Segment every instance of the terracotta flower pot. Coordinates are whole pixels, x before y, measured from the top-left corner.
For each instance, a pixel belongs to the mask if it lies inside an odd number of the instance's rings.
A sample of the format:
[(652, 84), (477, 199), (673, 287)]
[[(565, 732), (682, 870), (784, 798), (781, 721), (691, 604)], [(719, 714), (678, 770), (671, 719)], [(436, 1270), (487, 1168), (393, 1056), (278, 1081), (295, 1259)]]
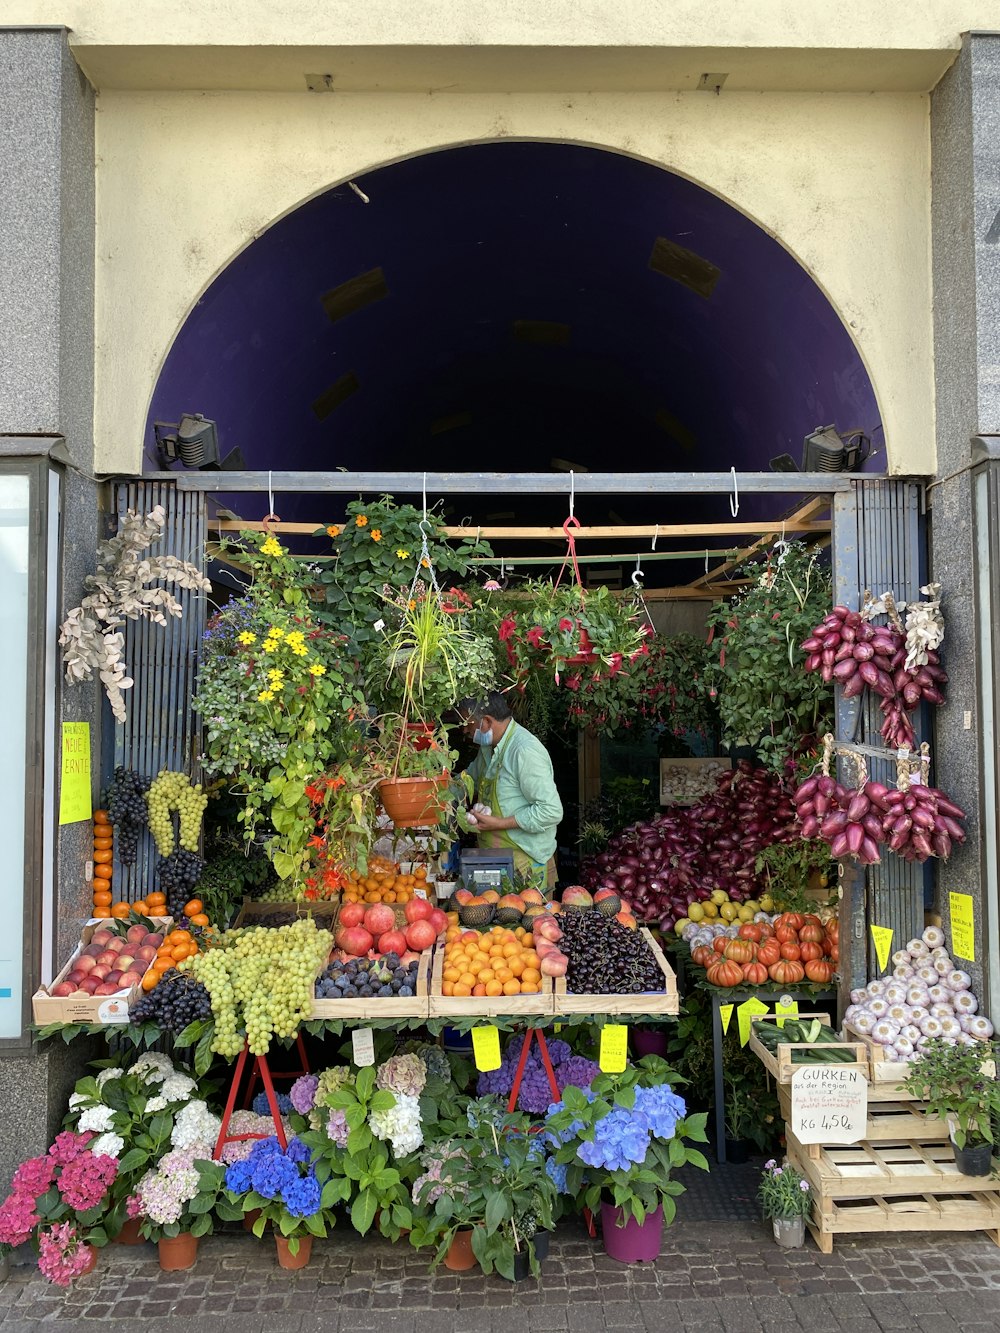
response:
[(89, 1252), (89, 1256), (86, 1264), (81, 1270), (80, 1276), (85, 1275), (93, 1271), (96, 1266), (98, 1257), (98, 1251), (96, 1247), (92, 1246), (85, 1247)]
[(289, 1246), (289, 1239), (276, 1233), (275, 1238), (279, 1266), (284, 1269), (293, 1270), (302, 1269), (309, 1263), (313, 1240), (313, 1235), (306, 1235), (298, 1238), (298, 1248), (296, 1254), (291, 1254)]
[(443, 1262), (445, 1267), (453, 1271), (466, 1271), (476, 1267), (477, 1261), (472, 1248), (472, 1228), (467, 1228), (456, 1231)]
[(199, 1239), (190, 1233), (181, 1233), (174, 1237), (161, 1237), (158, 1242), (159, 1265), (162, 1271), (177, 1271), (189, 1269), (196, 1263)]
[(437, 778), (404, 778), (386, 779), (379, 783), (379, 793), (384, 809), (396, 828), (432, 827), (438, 823), (445, 805), (444, 794), (448, 780), (447, 773)]
[(420, 722), (407, 722), (407, 736), (412, 749), (417, 752), (422, 752), (430, 749), (433, 742), (435, 727), (434, 723)]
[(114, 1243), (133, 1246), (145, 1243), (140, 1233), (140, 1218), (131, 1218), (126, 1221), (119, 1232), (113, 1239)]
[(574, 655), (564, 660), (567, 666), (580, 665), (586, 665), (592, 663), (596, 657), (596, 653), (588, 632), (585, 626), (579, 625), (579, 651)]
[(260, 1209), (254, 1209), (244, 1214), (242, 1222), (243, 1229), (248, 1232), (252, 1232), (253, 1227), (255, 1222), (260, 1215)]

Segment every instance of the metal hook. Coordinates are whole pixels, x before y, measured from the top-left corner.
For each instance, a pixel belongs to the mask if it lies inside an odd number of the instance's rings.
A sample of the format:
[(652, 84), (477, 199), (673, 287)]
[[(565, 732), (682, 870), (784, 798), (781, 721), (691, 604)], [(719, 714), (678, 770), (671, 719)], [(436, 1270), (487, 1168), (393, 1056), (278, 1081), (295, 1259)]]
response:
[(735, 467), (731, 467), (731, 474), (733, 485), (733, 494), (729, 500), (731, 513), (734, 518), (738, 516), (739, 510), (739, 500), (737, 476)]
[(635, 569), (632, 574), (631, 579), (633, 586), (642, 591), (642, 581), (644, 578), (644, 574), (641, 568), (640, 560), (640, 556), (637, 552)]
[(654, 533), (652, 540), (651, 551), (655, 552), (656, 548), (656, 544), (658, 537), (658, 522), (655, 526)]

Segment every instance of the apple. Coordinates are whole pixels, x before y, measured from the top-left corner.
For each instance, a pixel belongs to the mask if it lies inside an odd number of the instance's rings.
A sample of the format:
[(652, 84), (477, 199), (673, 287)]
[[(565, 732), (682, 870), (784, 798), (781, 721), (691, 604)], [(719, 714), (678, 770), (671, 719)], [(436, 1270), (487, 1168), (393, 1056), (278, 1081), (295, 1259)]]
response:
[(157, 951), (155, 947), (145, 944), (138, 949), (135, 959), (150, 962), (155, 959)]
[(119, 988), (109, 983), (103, 983), (97, 987), (93, 993), (96, 996), (105, 996), (117, 994)]
[(65, 997), (74, 994), (75, 986), (67, 980), (58, 984), (51, 989), (50, 994), (55, 997)]
[(404, 908), (404, 914), (408, 924), (412, 924), (417, 921), (429, 919), (434, 909), (430, 902), (423, 898), (415, 897), (407, 902)]
[(126, 941), (133, 944), (141, 944), (145, 939), (148, 932), (146, 927), (141, 924), (136, 924), (129, 927), (126, 933)]
[(142, 978), (140, 973), (134, 970), (131, 970), (121, 975), (118, 985), (122, 990), (129, 989), (140, 984)]
[(90, 995), (95, 993), (100, 983), (99, 979), (94, 977), (92, 973), (90, 976), (84, 978), (79, 984), (79, 989)]

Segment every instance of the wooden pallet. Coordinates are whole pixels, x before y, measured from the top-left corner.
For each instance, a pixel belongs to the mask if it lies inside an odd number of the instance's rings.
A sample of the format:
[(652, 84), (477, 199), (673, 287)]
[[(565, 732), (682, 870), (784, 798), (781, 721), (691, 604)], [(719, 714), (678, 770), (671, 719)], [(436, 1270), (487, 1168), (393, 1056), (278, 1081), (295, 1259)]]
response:
[[(863, 1140), (871, 1143), (907, 1141), (913, 1139), (929, 1142), (945, 1141), (949, 1138), (947, 1124), (938, 1117), (927, 1115), (923, 1104), (905, 1100), (885, 1101), (873, 1101), (869, 1098), (868, 1117)], [(787, 1122), (791, 1122), (791, 1085), (779, 1085), (777, 1092), (782, 1116), (786, 1123), (786, 1135), (790, 1135)], [(820, 1155), (821, 1145), (799, 1145), (802, 1151), (813, 1157)]]
[(552, 978), (542, 977), (540, 993), (509, 996), (447, 996), (442, 993), (445, 948), (440, 943), (435, 946), (431, 968), (429, 1017), (496, 1017), (519, 1016), (542, 1018), (552, 1016), (554, 995)]
[(642, 1015), (663, 1014), (676, 1016), (679, 1012), (679, 995), (676, 982), (676, 976), (649, 930), (643, 927), (640, 932), (651, 951), (663, 975), (663, 991), (615, 995), (570, 993), (567, 989), (565, 977), (556, 978), (554, 1009), (556, 1015), (578, 1014), (595, 1015)]
[(431, 962), (431, 951), (427, 950), (421, 956), (418, 964), (416, 994), (412, 997), (395, 995), (387, 997), (352, 997), (341, 999), (316, 998), (314, 993), (310, 1018), (316, 1020), (339, 1020), (404, 1018), (425, 1019), (429, 1017)]
[[(823, 1051), (833, 1049), (851, 1052), (854, 1058), (850, 1062), (844, 1061), (835, 1065), (838, 1070), (852, 1070), (868, 1076), (868, 1063), (866, 1051), (862, 1043), (850, 1041), (818, 1044), (785, 1042), (779, 1042), (776, 1051), (772, 1053), (758, 1038), (755, 1031), (755, 1024), (760, 1021), (775, 1022), (775, 1015), (769, 1013), (751, 1017), (749, 1047), (757, 1056), (780, 1087), (790, 1085), (794, 1074), (799, 1069), (827, 1063), (821, 1059), (793, 1061), (793, 1052)], [(804, 1020), (819, 1018), (825, 1026), (830, 1026), (829, 1016), (821, 1013), (797, 1015)]]
[(820, 1251), (825, 1254), (832, 1253), (835, 1236), (891, 1232), (962, 1232), (985, 1231), (994, 1243), (1000, 1245), (1000, 1196), (996, 1193), (944, 1195), (918, 1194), (903, 1198), (886, 1198), (876, 1193), (865, 1198), (840, 1201), (824, 1198), (815, 1208), (813, 1219), (807, 1219), (807, 1226)]

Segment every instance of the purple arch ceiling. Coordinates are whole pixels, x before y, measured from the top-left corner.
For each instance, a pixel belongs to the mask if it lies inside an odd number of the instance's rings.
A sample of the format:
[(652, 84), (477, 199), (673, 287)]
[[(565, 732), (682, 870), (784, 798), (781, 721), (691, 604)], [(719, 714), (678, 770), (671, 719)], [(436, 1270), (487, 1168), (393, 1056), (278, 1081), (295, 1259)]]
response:
[[(274, 225), (229, 265), (200, 299), (173, 343), (154, 393), (147, 432), (147, 456), (152, 458), (152, 423), (196, 410), (218, 421), (223, 451), (239, 445), (250, 468), (544, 469), (553, 455), (595, 470), (767, 469), (769, 458), (787, 451), (799, 460), (803, 436), (820, 423), (873, 431), (880, 422), (874, 392), (857, 352), (833, 308), (798, 263), (758, 226), (711, 193), (663, 169), (608, 152), (575, 146), (506, 142), (443, 151), (384, 167), (357, 182), (372, 199), (367, 206), (346, 186), (330, 190)], [(694, 253), (720, 270), (708, 299), (649, 267), (658, 236)], [(334, 322), (324, 310), (323, 294), (379, 266), (388, 285), (386, 297)], [(564, 343), (525, 341), (513, 332), (516, 321), (547, 321), (569, 327)], [(314, 406), (334, 383), (353, 372), (358, 388), (323, 419)]]

